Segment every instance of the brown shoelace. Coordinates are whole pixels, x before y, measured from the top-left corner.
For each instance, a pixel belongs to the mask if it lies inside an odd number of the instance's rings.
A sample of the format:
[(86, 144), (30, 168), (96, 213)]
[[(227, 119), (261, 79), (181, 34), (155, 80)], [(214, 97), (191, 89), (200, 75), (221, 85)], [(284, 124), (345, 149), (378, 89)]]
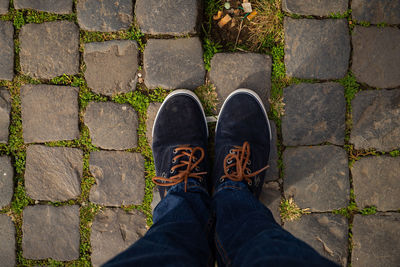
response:
[[(222, 182), (226, 178), (235, 181), (241, 181), (245, 180), (249, 185), (253, 184), (251, 178), (257, 175), (269, 167), (268, 165), (257, 171), (253, 172), (247, 166), (251, 164), (250, 157), (250, 145), (246, 140), (242, 146), (234, 146), (234, 148), (230, 150), (230, 153), (225, 157), (224, 162), (224, 171), (225, 175), (220, 178)], [(229, 173), (231, 167), (236, 167), (236, 172)]]
[[(163, 186), (172, 186), (181, 183), (183, 180), (185, 184), (185, 193), (187, 189), (187, 182), (189, 177), (201, 180), (204, 179), (200, 176), (208, 173), (206, 172), (193, 172), (193, 170), (199, 171), (199, 168), (197, 167), (204, 158), (205, 153), (203, 148), (197, 147), (192, 148), (187, 145), (183, 145), (174, 149), (174, 154), (178, 154), (172, 159), (172, 163), (176, 163), (179, 159), (179, 163), (171, 168), (171, 173), (175, 173), (175, 170), (186, 166), (186, 169), (182, 170), (179, 170), (177, 174), (168, 178), (162, 177), (153, 177), (152, 180), (156, 185)], [(200, 158), (197, 158), (193, 155), (198, 151), (202, 152)], [(184, 157), (188, 157), (188, 160), (180, 159)]]

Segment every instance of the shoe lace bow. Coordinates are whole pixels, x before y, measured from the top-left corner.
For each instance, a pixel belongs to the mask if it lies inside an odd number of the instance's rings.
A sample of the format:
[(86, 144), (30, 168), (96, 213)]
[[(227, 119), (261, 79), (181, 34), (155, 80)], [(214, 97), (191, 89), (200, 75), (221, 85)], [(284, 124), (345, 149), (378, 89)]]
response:
[[(167, 178), (158, 176), (152, 178), (152, 180), (156, 185), (163, 186), (172, 186), (184, 182), (185, 184), (185, 193), (187, 189), (187, 184), (188, 178), (192, 178), (201, 180), (203, 179), (201, 175), (207, 174), (207, 172), (197, 172), (201, 169), (198, 166), (205, 157), (205, 153), (203, 148), (199, 147), (191, 147), (187, 145), (182, 145), (175, 148), (173, 152), (177, 155), (173, 157), (172, 161), (175, 165), (171, 168), (170, 172), (174, 174), (177, 170), (177, 174)], [(200, 150), (200, 158), (198, 158), (194, 155)]]
[[(251, 178), (257, 175), (268, 168), (270, 167), (268, 165), (257, 171), (253, 172), (251, 170), (248, 166), (251, 164), (250, 157), (250, 145), (246, 140), (242, 146), (234, 146), (234, 148), (230, 150), (230, 152), (224, 159), (224, 174), (221, 178), (221, 180), (228, 179), (235, 181), (241, 181), (245, 180), (249, 185), (253, 184)], [(236, 171), (231, 172), (231, 169), (236, 169)]]

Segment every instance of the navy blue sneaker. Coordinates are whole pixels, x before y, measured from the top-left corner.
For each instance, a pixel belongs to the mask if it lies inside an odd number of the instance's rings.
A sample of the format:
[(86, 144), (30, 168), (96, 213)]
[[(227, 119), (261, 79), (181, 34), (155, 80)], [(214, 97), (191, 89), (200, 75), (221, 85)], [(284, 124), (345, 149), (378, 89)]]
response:
[(265, 176), (265, 171), (268, 167), (271, 137), (271, 131), (267, 113), (259, 96), (251, 90), (247, 89), (238, 89), (229, 95), (222, 106), (217, 123), (215, 141), (215, 160), (213, 172), (213, 191), (216, 192), (227, 181), (232, 181), (246, 184), (252, 193), (258, 198), (261, 192)]
[(155, 165), (156, 175), (153, 179), (153, 182), (158, 185), (161, 199), (165, 197), (170, 187), (180, 183), (185, 183), (185, 192), (189, 184), (200, 184), (207, 190), (207, 180), (205, 176), (208, 171), (207, 153), (206, 152), (208, 136), (208, 131), (206, 117), (200, 101), (194, 93), (188, 90), (183, 89), (174, 91), (168, 95), (162, 104), (156, 116), (153, 127), (152, 135), (153, 139), (152, 148)]

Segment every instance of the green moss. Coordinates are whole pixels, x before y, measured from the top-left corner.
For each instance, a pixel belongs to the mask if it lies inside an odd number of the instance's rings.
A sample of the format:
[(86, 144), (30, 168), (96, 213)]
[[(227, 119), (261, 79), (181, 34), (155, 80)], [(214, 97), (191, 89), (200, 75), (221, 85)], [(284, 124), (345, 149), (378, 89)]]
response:
[(336, 19), (349, 18), (352, 12), (351, 8), (350, 10), (349, 8), (346, 12), (342, 13), (333, 13), (328, 17), (331, 18)]
[(287, 14), (288, 16), (294, 19), (300, 19), (303, 17), (301, 15), (295, 14)]
[(80, 36), (81, 44), (85, 43), (96, 42), (102, 42), (112, 40), (132, 40), (136, 41), (138, 45), (138, 49), (142, 52), (144, 51), (145, 44), (144, 43), (144, 35), (139, 29), (137, 26), (133, 26), (128, 30), (123, 30), (115, 32), (110, 33), (98, 32), (93, 32), (85, 31), (81, 30)]
[(271, 80), (272, 82), (270, 99), (271, 109), (270, 117), (276, 122), (278, 128), (280, 128), (281, 122), (281, 118), (284, 114), (283, 89), (289, 85), (290, 80), (286, 76), (286, 72), (284, 62), (284, 48), (283, 44), (276, 44), (271, 48), (272, 62), (272, 71)]
[(355, 96), (357, 92), (361, 91), (360, 90), (360, 85), (357, 81), (354, 75), (350, 72), (342, 79), (338, 80), (338, 81), (345, 89), (345, 97), (347, 105), (347, 106), (351, 108), (351, 102)]
[(12, 20), (14, 27), (18, 30), (22, 28), (25, 24), (32, 23), (39, 23), (55, 21), (62, 20), (72, 21), (76, 21), (76, 14), (66, 14), (62, 15), (58, 14), (54, 14), (46, 12), (37, 11), (33, 10), (19, 10), (11, 9), (9, 13), (8, 13), (6, 17), (3, 16), (2, 20)]
[(66, 14), (62, 15), (49, 13), (31, 10), (25, 10), (24, 13), (25, 23), (38, 23), (49, 22), (59, 20), (76, 21), (76, 15), (74, 14)]
[(377, 213), (377, 207), (373, 206), (369, 206), (371, 207), (367, 207), (361, 210), (360, 211), (361, 215), (372, 215)]
[(56, 77), (50, 80), (51, 85), (52, 84), (59, 85), (66, 85), (76, 87), (85, 86), (85, 79), (79, 76), (76, 76), (64, 74), (62, 76)]
[(101, 209), (101, 207), (95, 204), (89, 202), (80, 208), (80, 252), (79, 261), (74, 264), (74, 266), (91, 266), (91, 254), (92, 250), (90, 241), (91, 229), (91, 225), (93, 220), (95, 216)]
[(389, 151), (390, 156), (395, 157), (399, 157), (400, 155), (400, 150), (394, 150), (390, 152)]
[(351, 218), (354, 214), (358, 212), (358, 208), (356, 202), (355, 203), (355, 198), (354, 189), (350, 189), (350, 201), (348, 206), (344, 208), (336, 210), (335, 210), (331, 213), (343, 215), (348, 218)]
[(90, 90), (87, 86), (86, 84), (81, 86), (80, 85), (79, 98), (79, 103), (82, 110), (84, 110), (90, 102), (103, 102), (107, 101), (107, 97), (96, 94), (91, 91)]
[(23, 25), (25, 25), (25, 21), (23, 13), (19, 11), (17, 11), (13, 14), (12, 18), (13, 16), (13, 24), (14, 26), (17, 30), (22, 28)]
[(211, 60), (215, 54), (222, 51), (222, 45), (221, 45), (218, 43), (213, 42), (212, 40), (206, 37), (203, 41), (203, 46), (204, 52), (203, 57), (205, 65), (206, 70), (209, 71), (211, 68)]
[(371, 25), (370, 22), (362, 21), (357, 21), (353, 20), (354, 23), (360, 25), (360, 26), (369, 27)]
[(380, 23), (379, 24), (378, 22), (377, 27), (383, 28), (384, 27), (386, 27), (390, 25), (384, 22)]

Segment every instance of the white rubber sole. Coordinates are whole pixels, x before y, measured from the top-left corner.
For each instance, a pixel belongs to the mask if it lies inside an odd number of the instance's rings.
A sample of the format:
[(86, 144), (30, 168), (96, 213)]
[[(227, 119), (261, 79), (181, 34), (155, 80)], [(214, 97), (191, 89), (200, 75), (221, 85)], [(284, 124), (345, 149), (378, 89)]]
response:
[(154, 135), (154, 126), (157, 121), (159, 114), (167, 100), (172, 97), (178, 95), (186, 95), (191, 97), (194, 99), (201, 109), (206, 126), (207, 136), (207, 138), (209, 133), (208, 130), (207, 119), (202, 105), (199, 99), (192, 91), (185, 89), (179, 89), (171, 92), (164, 100), (158, 111), (154, 121), (152, 132), (152, 138)]
[[(241, 88), (234, 91), (230, 94), (228, 96), (224, 102), (221, 108), (220, 113), (222, 112), (226, 104), (230, 98), (237, 94), (241, 93), (245, 93), (250, 95), (254, 97), (257, 101), (259, 105), (262, 109), (267, 120), (270, 138), (270, 142), (272, 139), (272, 135), (271, 128), (268, 116), (262, 101), (258, 94), (252, 90), (248, 89)], [(218, 114), (218, 116), (217, 124), (215, 130), (216, 132), (218, 128), (219, 116)]]

